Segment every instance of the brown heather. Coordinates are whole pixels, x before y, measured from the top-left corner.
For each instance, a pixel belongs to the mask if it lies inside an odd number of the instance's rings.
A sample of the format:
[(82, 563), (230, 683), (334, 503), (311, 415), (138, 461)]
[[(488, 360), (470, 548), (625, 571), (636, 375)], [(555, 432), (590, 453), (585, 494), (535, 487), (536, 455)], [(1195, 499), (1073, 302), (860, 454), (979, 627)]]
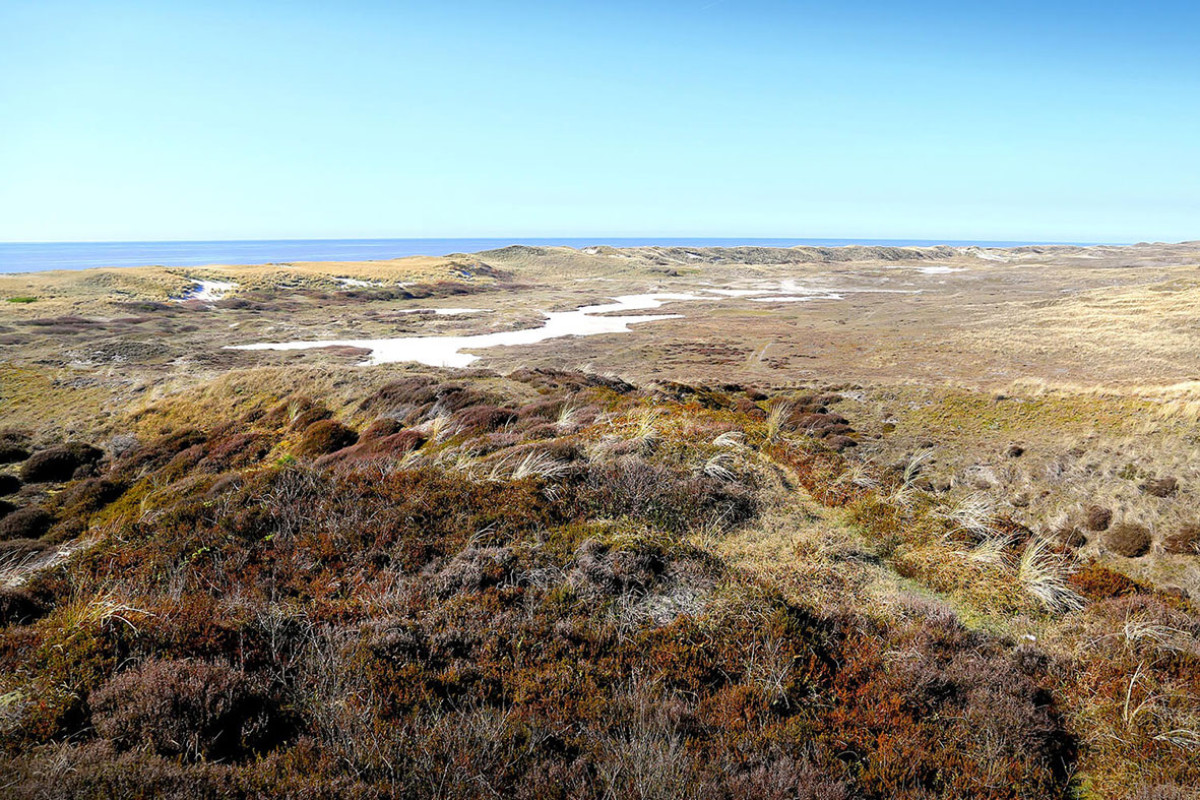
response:
[[(27, 543), (7, 557), (0, 603), (0, 783), (8, 797), (654, 798), (1177, 798), (1199, 782), (1195, 699), (1200, 693), (1199, 617), (1188, 603), (1089, 562), (980, 503), (949, 501), (919, 487), (917, 468), (885, 472), (840, 453), (862, 436), (830, 408), (838, 397), (666, 384), (644, 389), (580, 373), (528, 370), (503, 380), (404, 378), (353, 401), (339, 417), (298, 396), (194, 427), (134, 439), (119, 453), (75, 464), (62, 491), (14, 512)], [(50, 540), (65, 542), (71, 557), (58, 559)]]

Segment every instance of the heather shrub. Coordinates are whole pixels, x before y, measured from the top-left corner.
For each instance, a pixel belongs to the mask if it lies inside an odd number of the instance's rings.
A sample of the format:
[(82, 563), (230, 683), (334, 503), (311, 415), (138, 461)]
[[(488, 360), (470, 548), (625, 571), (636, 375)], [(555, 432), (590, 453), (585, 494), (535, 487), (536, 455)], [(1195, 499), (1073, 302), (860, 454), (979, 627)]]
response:
[(129, 487), (124, 481), (105, 478), (87, 478), (70, 485), (54, 497), (54, 504), (59, 510), (59, 514), (64, 517), (74, 517), (85, 516), (101, 509), (119, 498)]
[(79, 443), (69, 443), (33, 454), (22, 466), (21, 479), (28, 483), (55, 482), (66, 482), (78, 473), (93, 467), (103, 458), (103, 451), (90, 445)]
[(1184, 525), (1164, 537), (1162, 544), (1165, 552), (1173, 554), (1200, 555), (1200, 525), (1190, 523)]
[(453, 421), (467, 431), (476, 432), (494, 431), (509, 425), (518, 419), (517, 412), (511, 409), (487, 405), (475, 405), (460, 410), (454, 414)]
[(0, 439), (0, 464), (17, 463), (28, 459), (30, 454), (27, 448), (21, 444), (13, 441)]
[(1101, 532), (1107, 530), (1111, 523), (1113, 514), (1111, 510), (1101, 506), (1093, 505), (1087, 507), (1084, 511), (1082, 523), (1084, 528), (1088, 531), (1093, 532)]
[(0, 540), (31, 539), (40, 538), (48, 532), (54, 523), (55, 517), (42, 508), (32, 506), (19, 509), (0, 519)]
[(435, 582), (436, 589), (442, 596), (460, 592), (476, 592), (511, 580), (516, 562), (516, 554), (508, 547), (470, 547), (459, 552), (437, 575)]
[(162, 468), (181, 452), (202, 444), (207, 441), (207, 434), (195, 428), (186, 428), (159, 437), (151, 441), (138, 445), (125, 455), (118, 459), (114, 467), (120, 474), (136, 477), (148, 472)]
[(380, 417), (372, 422), (360, 435), (360, 441), (367, 442), (387, 437), (401, 432), (405, 427), (402, 422), (394, 418)]
[(1150, 531), (1146, 527), (1136, 523), (1124, 522), (1112, 526), (1105, 534), (1103, 540), (1104, 547), (1111, 552), (1118, 555), (1131, 558), (1139, 557), (1146, 554), (1150, 549), (1152, 541)]
[(273, 448), (276, 440), (274, 436), (258, 433), (236, 433), (214, 438), (203, 448), (204, 455), (197, 465), (204, 471), (210, 473), (218, 473), (233, 469), (243, 468), (255, 465), (268, 455)]
[(153, 661), (117, 675), (91, 696), (92, 721), (99, 736), (112, 740), (119, 749), (145, 748), (162, 756), (178, 756), (188, 761), (237, 759), (257, 751), (270, 743), (272, 735), (277, 735), (269, 703), (261, 689), (250, 676), (225, 664), (188, 661)]
[(754, 497), (741, 488), (704, 475), (697, 476), (676, 472), (666, 467), (648, 462), (633, 454), (607, 463), (589, 465), (581, 484), (575, 491), (575, 501), (581, 505), (586, 515), (613, 518), (628, 516), (673, 532), (684, 532), (694, 527), (712, 524), (737, 524), (751, 518), (756, 508)]
[(1162, 498), (1168, 497), (1176, 493), (1178, 489), (1178, 482), (1176, 478), (1172, 477), (1164, 477), (1147, 480), (1140, 485), (1142, 491), (1152, 496)]
[(1098, 564), (1091, 563), (1084, 566), (1070, 575), (1068, 581), (1073, 589), (1089, 600), (1099, 600), (1141, 594), (1144, 590), (1139, 585), (1126, 576)]
[(11, 588), (0, 588), (0, 626), (28, 624), (42, 616), (46, 611), (45, 606), (33, 597), (29, 592)]
[(355, 430), (341, 423), (331, 420), (323, 420), (310, 425), (304, 432), (296, 449), (297, 455), (310, 456), (319, 456), (332, 453), (355, 444), (358, 440), (358, 435)]
[(297, 431), (304, 431), (317, 422), (326, 420), (332, 417), (332, 413), (329, 409), (322, 407), (311, 407), (297, 414), (288, 427), (292, 430)]
[(16, 475), (8, 474), (0, 474), (0, 496), (15, 494), (20, 488), (22, 484), (20, 480)]

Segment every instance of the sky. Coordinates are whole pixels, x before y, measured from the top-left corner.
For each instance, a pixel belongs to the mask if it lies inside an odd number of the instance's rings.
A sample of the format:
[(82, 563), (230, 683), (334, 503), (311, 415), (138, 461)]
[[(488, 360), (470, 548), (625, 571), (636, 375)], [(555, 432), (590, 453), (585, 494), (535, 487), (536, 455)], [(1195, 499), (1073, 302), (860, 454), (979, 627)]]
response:
[(205, 239), (533, 236), (710, 236), (1118, 242), (1200, 240), (1200, 3), (1055, 0), (992, 2), (829, 0), (824, 2), (739, 0), (563, 2), (340, 2), (0, 0), (0, 241), (119, 241)]

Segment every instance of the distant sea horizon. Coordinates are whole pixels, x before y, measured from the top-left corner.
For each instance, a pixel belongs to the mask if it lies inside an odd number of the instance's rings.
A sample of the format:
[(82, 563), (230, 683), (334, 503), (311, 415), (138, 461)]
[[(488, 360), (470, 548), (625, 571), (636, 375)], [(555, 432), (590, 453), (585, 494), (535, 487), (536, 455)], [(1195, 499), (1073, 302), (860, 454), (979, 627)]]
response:
[(359, 261), (382, 260), (421, 255), (436, 256), (496, 249), (513, 245), (542, 246), (564, 246), (580, 249), (592, 246), (631, 247), (725, 247), (752, 246), (763, 247), (910, 246), (914, 247), (947, 246), (1009, 247), (1058, 244), (1083, 245), (1095, 243), (961, 240), (771, 238), (753, 237), (500, 237), (488, 238), (305, 239), (108, 242), (0, 242), (0, 274), (113, 267), (161, 266), (188, 267), (211, 265), (282, 264), (303, 261)]

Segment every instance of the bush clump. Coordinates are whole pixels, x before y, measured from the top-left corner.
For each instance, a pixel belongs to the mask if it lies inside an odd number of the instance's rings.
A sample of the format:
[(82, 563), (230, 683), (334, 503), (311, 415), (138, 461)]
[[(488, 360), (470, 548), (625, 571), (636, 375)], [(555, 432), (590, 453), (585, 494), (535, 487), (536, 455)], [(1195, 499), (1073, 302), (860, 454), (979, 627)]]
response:
[(26, 461), (21, 470), (21, 479), (27, 483), (64, 482), (72, 479), (78, 472), (88, 470), (98, 464), (104, 455), (103, 451), (93, 446), (81, 443), (70, 443), (36, 453)]
[(6, 474), (0, 474), (0, 496), (15, 494), (21, 488), (21, 481), (16, 475)]
[(306, 456), (320, 456), (332, 453), (355, 444), (358, 440), (358, 435), (355, 430), (343, 424), (333, 420), (322, 420), (312, 424), (304, 431), (297, 449), (296, 454)]
[(54, 524), (54, 518), (50, 513), (39, 507), (25, 507), (11, 513), (0, 520), (0, 540), (25, 539), (36, 539), (45, 535)]
[(1101, 532), (1107, 530), (1111, 524), (1113, 515), (1111, 509), (1096, 505), (1090, 505), (1084, 511), (1082, 521), (1082, 525), (1087, 531), (1094, 532)]
[(1173, 477), (1162, 477), (1164, 478), (1149, 479), (1140, 485), (1140, 489), (1147, 494), (1160, 498), (1164, 498), (1173, 495), (1178, 491), (1179, 485), (1177, 479)]
[(10, 588), (0, 588), (0, 626), (28, 624), (43, 616), (46, 611), (45, 607), (27, 592), (22, 590)]
[(91, 696), (92, 720), (98, 735), (111, 740), (121, 749), (145, 748), (160, 755), (180, 757), (187, 761), (237, 759), (259, 750), (269, 741), (273, 726), (267, 698), (249, 675), (224, 663), (209, 663), (184, 660), (151, 661), (113, 678)]
[(1151, 533), (1146, 527), (1139, 524), (1124, 522), (1111, 527), (1107, 532), (1103, 541), (1105, 548), (1111, 552), (1124, 557), (1135, 558), (1146, 554), (1150, 549), (1152, 541)]
[(467, 431), (491, 431), (499, 429), (515, 422), (518, 418), (517, 412), (511, 409), (487, 405), (476, 405), (461, 410), (454, 415), (454, 421)]
[(1165, 552), (1172, 554), (1200, 555), (1200, 524), (1189, 523), (1163, 538), (1163, 548)]
[(21, 462), (29, 458), (30, 452), (23, 446), (15, 442), (0, 439), (0, 464), (5, 464)]

